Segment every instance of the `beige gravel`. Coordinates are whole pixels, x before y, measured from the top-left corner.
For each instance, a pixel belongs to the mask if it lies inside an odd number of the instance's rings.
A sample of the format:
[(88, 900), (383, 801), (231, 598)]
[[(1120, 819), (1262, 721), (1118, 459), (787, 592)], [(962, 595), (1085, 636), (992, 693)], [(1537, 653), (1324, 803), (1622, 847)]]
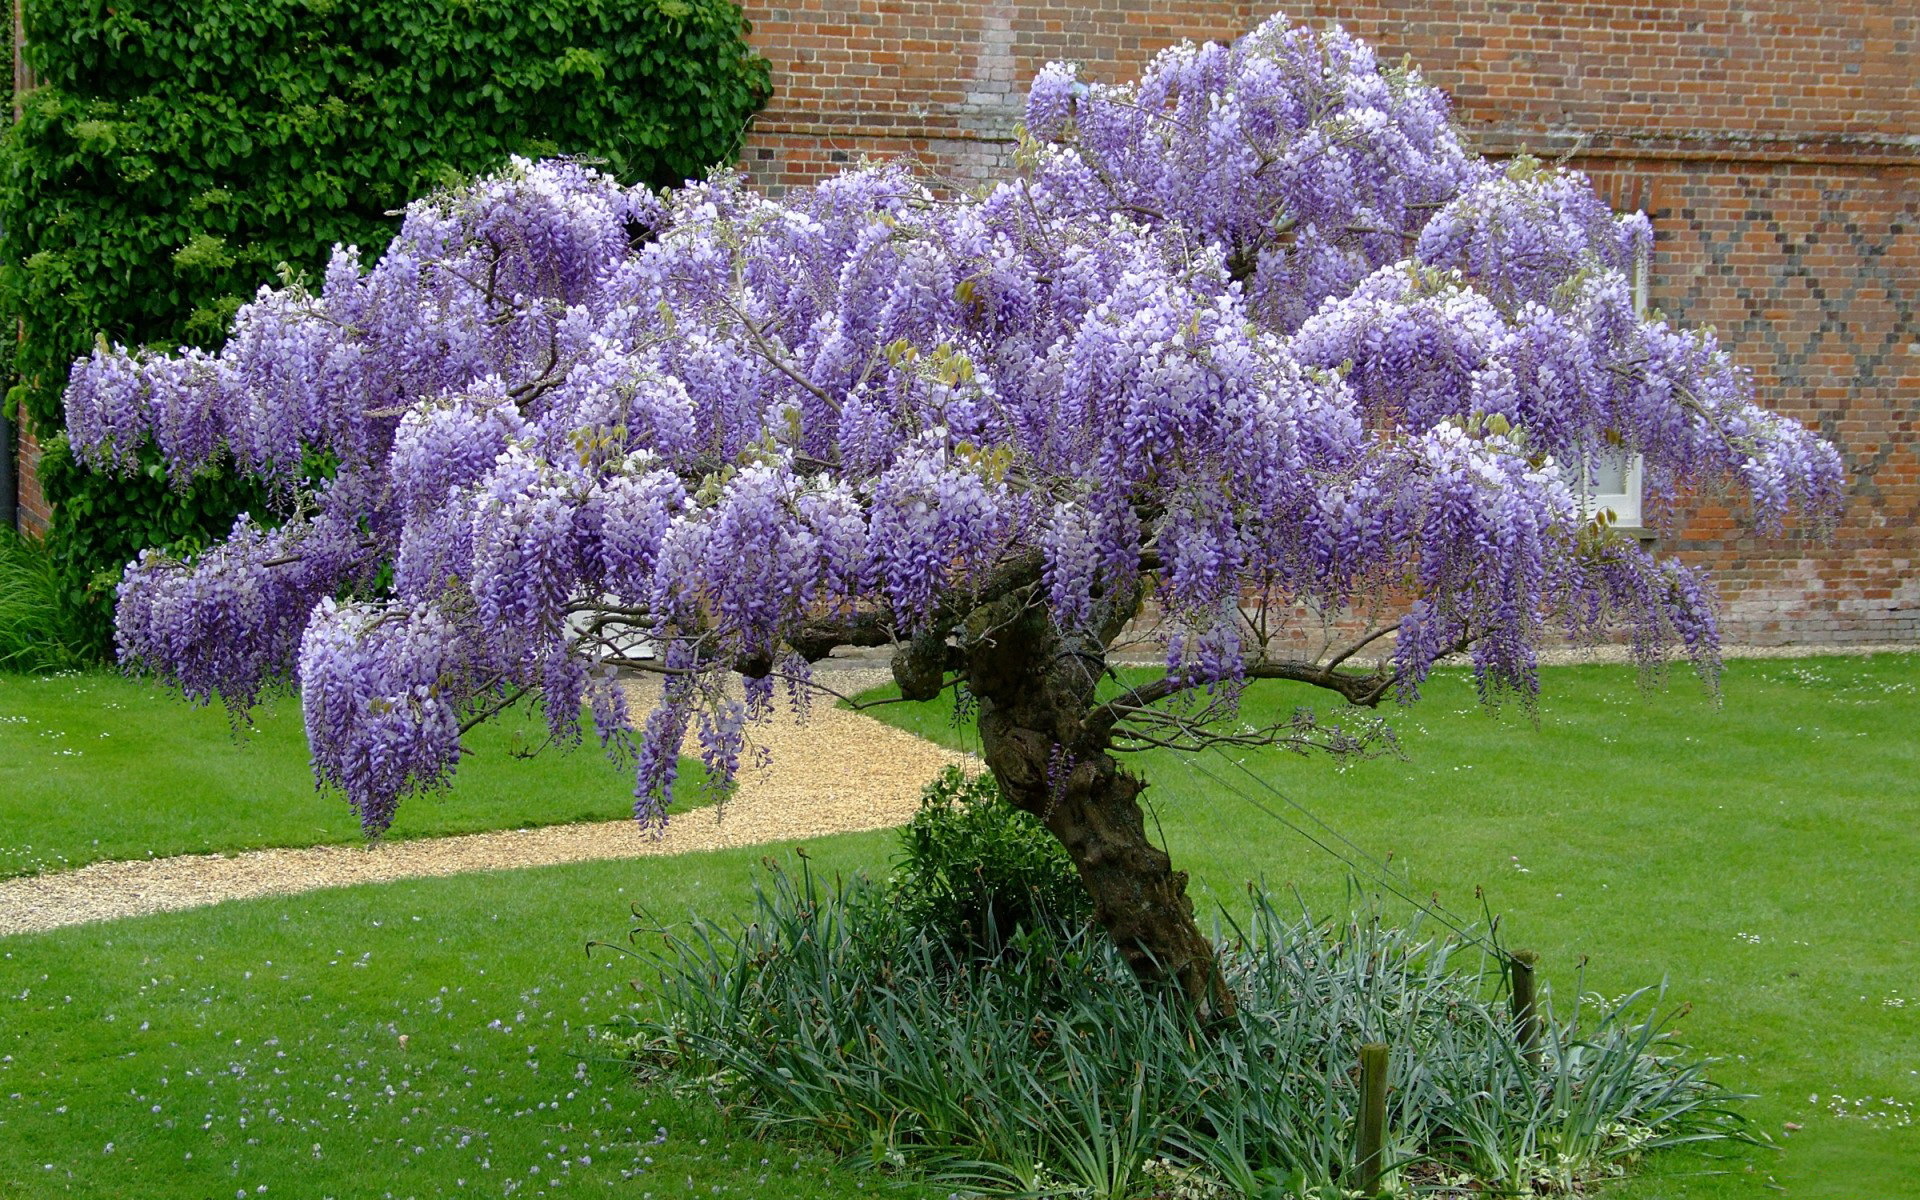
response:
[[(743, 765), (737, 793), (724, 804), (675, 815), (663, 835), (647, 832), (630, 822), (590, 823), (359, 846), (331, 846), (95, 864), (68, 872), (0, 881), (0, 936), (131, 916), (192, 908), (229, 900), (365, 883), (597, 860), (645, 857), (811, 839), (830, 834), (890, 828), (909, 819), (923, 785), (948, 763), (979, 765), (973, 760), (835, 705), (823, 696), (804, 724), (782, 711), (771, 724), (751, 727), (751, 737), (773, 756), (766, 769)], [(862, 668), (822, 671), (822, 682), (847, 695), (880, 683), (887, 672)], [(645, 679), (630, 687), (636, 713), (650, 705), (654, 689)]]
[[(1722, 658), (1727, 659), (1785, 659), (1818, 656), (1871, 656), (1879, 654), (1913, 654), (1920, 646), (1910, 643), (1868, 643), (1841, 645), (1786, 644), (1778, 645), (1728, 645), (1722, 647)], [(1544, 650), (1539, 657), (1542, 665), (1563, 665), (1589, 663), (1623, 663), (1631, 661), (1630, 650), (1624, 646), (1609, 645), (1589, 648)]]
[[(798, 840), (899, 826), (912, 814), (922, 785), (949, 762), (979, 767), (979, 763), (821, 699), (804, 725), (783, 712), (771, 724), (754, 727), (753, 739), (773, 755), (769, 768), (742, 767), (739, 791), (723, 806), (676, 815), (665, 834), (646, 833), (630, 822), (580, 824), (363, 846), (314, 847), (97, 864), (76, 870), (0, 882), (0, 936), (216, 903), (226, 900), (418, 877), (682, 853)], [(1726, 657), (1786, 658), (1815, 654), (1911, 653), (1911, 644), (1864, 646), (1728, 647)], [(884, 667), (863, 665), (821, 671), (823, 683), (849, 696), (889, 678)], [(1620, 661), (1624, 650), (1607, 647), (1542, 654), (1547, 662)], [(636, 713), (649, 706), (656, 689), (644, 678), (629, 685)]]

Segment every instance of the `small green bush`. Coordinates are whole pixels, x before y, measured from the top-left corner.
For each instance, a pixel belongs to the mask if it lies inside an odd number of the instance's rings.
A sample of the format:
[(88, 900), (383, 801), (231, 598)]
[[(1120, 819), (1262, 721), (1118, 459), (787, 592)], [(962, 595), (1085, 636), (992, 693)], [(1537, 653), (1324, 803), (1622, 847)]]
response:
[(1220, 953), (1242, 1008), (1227, 1026), (1201, 1031), (1184, 1010), (1146, 996), (1104, 933), (1039, 924), (991, 957), (969, 953), (915, 923), (890, 890), (858, 878), (826, 887), (804, 867), (796, 878), (773, 865), (746, 925), (702, 921), (635, 932), (661, 982), (660, 1009), (605, 1032), (649, 1081), (710, 1095), (760, 1131), (819, 1139), (858, 1165), (908, 1170), (971, 1193), (1117, 1200), (1180, 1195), (1194, 1200), (1328, 1198), (1352, 1194), (1360, 1046), (1389, 1043), (1389, 1186), (1397, 1196), (1579, 1195), (1660, 1147), (1753, 1138), (1733, 1102), (1666, 1033), (1656, 993), (1609, 1001), (1583, 995), (1563, 1014), (1546, 1002), (1541, 1064), (1530, 1066), (1517, 1043), (1500, 973), (1478, 944), (1359, 919), (1333, 923), (1283, 916), (1256, 890), (1250, 917)]
[(957, 947), (985, 951), (1003, 945), (1022, 930), (1051, 922), (1074, 927), (1092, 918), (1091, 900), (1062, 846), (1034, 816), (1005, 803), (991, 774), (970, 775), (950, 765), (924, 791), (919, 810), (903, 831), (892, 882), (896, 902), (910, 925)]
[(57, 568), (44, 543), (28, 539), (0, 527), (0, 671), (45, 673), (78, 667), (83, 660), (68, 610), (61, 602), (61, 579)]

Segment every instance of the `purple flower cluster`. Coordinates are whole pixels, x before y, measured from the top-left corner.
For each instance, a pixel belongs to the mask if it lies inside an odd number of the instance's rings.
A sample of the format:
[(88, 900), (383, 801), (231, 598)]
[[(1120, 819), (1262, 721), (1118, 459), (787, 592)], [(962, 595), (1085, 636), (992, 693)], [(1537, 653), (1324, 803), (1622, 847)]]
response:
[[(402, 795), (453, 770), (461, 721), (522, 688), (538, 696), (562, 741), (589, 715), (601, 742), (625, 753), (633, 731), (610, 671), (647, 649), (668, 681), (633, 750), (638, 815), (661, 816), (689, 732), (722, 790), (778, 690), (767, 676), (736, 697), (718, 685), (730, 663), (776, 670), (802, 707), (807, 667), (794, 648), (806, 624), (854, 615), (908, 638), (956, 611), (996, 570), (1037, 552), (1052, 619), (1072, 628), (1092, 619), (1095, 597), (1152, 573), (1170, 669), (1229, 701), (1258, 646), (1252, 616), (1395, 597), (1409, 608), (1394, 649), (1411, 693), (1438, 655), (1468, 647), (1486, 688), (1531, 688), (1537, 644), (1556, 629), (1588, 638), (1624, 621), (1649, 660), (1675, 642), (1711, 660), (1712, 594), (1699, 578), (1611, 537), (1582, 511), (1573, 486), (1604, 455), (1639, 453), (1654, 500), (1717, 477), (1745, 490), (1766, 526), (1797, 509), (1828, 517), (1842, 496), (1839, 454), (1795, 422), (1755, 407), (1750, 380), (1712, 340), (1636, 314), (1628, 272), (1648, 243), (1644, 217), (1615, 218), (1579, 176), (1524, 163), (1498, 170), (1467, 151), (1448, 123), (1446, 97), (1343, 33), (1313, 33), (1272, 21), (1231, 46), (1178, 46), (1127, 88), (1084, 84), (1064, 65), (1043, 70), (1029, 100), (1032, 171), (970, 199), (935, 194), (904, 167), (867, 165), (773, 201), (725, 173), (656, 197), (569, 162), (527, 163), (409, 206), (399, 237), (371, 267), (343, 248), (318, 286), (262, 290), (218, 354), (155, 355), (104, 346), (75, 366), (68, 402), (72, 441), (96, 465), (125, 468), (148, 438), (182, 478), (224, 456), (283, 485), (300, 516), (272, 530), (244, 521), (227, 542), (187, 562), (148, 555), (127, 570), (119, 612), (123, 654), (175, 676), (190, 693), (247, 703), (276, 674), (298, 675), (318, 773), (380, 831)], [(300, 494), (298, 464), (316, 450), (341, 464), (332, 484)]]
[(219, 696), (237, 712), (251, 706), (266, 685), (284, 675), (313, 605), (332, 589), (325, 542), (331, 531), (300, 520), (268, 531), (243, 514), (226, 540), (190, 561), (181, 561), (155, 550), (146, 550), (127, 569), (117, 592), (116, 635), (122, 660), (129, 665), (152, 665), (165, 671), (190, 699), (203, 704)]
[[(1275, 17), (1230, 46), (1185, 44), (1164, 51), (1133, 86), (1092, 86), (1072, 107), (1071, 144), (1044, 147), (1036, 179), (1075, 207), (1175, 224), (1223, 249), (1249, 287), (1249, 308), (1269, 327), (1291, 330), (1326, 298), (1342, 294), (1374, 270), (1408, 256), (1426, 219), (1490, 169), (1464, 148), (1448, 122), (1448, 98), (1410, 70), (1381, 69), (1371, 48), (1342, 31), (1316, 32)], [(1050, 142), (1063, 132), (1056, 113), (1064, 67), (1043, 70), (1031, 136)]]
[(314, 606), (298, 650), (302, 705), (318, 782), (337, 787), (348, 797), (370, 837), (387, 830), (401, 797), (437, 785), (453, 771), (459, 756), (460, 706), (473, 695), (472, 665), (467, 659), (469, 640), (451, 619), (431, 606), (340, 604), (328, 597)]

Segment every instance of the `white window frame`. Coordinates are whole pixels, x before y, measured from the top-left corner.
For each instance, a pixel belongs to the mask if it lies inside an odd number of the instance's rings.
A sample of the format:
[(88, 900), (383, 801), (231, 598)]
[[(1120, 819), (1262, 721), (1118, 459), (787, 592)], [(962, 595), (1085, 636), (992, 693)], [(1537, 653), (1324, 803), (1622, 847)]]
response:
[(1643, 527), (1642, 498), (1642, 482), (1643, 462), (1641, 454), (1627, 456), (1622, 492), (1604, 492), (1593, 490), (1594, 483), (1584, 466), (1586, 456), (1582, 456), (1578, 497), (1584, 513), (1590, 517), (1604, 510), (1613, 513), (1613, 526), (1632, 531)]
[[(1643, 503), (1643, 457), (1637, 453), (1628, 457), (1623, 483), (1624, 490), (1619, 492), (1601, 492), (1593, 490), (1593, 482), (1584, 465), (1586, 456), (1583, 452), (1577, 495), (1584, 513), (1590, 517), (1604, 511), (1612, 511), (1614, 527), (1635, 532), (1644, 528)], [(1642, 319), (1647, 316), (1651, 251), (1646, 247), (1636, 254), (1633, 266), (1632, 285), (1636, 315)]]

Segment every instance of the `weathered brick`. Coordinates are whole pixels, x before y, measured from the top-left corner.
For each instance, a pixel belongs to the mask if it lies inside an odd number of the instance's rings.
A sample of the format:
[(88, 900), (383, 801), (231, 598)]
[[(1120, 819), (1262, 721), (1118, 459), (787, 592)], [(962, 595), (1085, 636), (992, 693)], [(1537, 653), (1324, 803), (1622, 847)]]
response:
[[(1486, 153), (1570, 156), (1620, 208), (1646, 208), (1658, 229), (1652, 303), (1687, 324), (1715, 326), (1753, 376), (1764, 403), (1815, 425), (1845, 452), (1852, 491), (1846, 515), (1829, 541), (1795, 530), (1779, 541), (1756, 539), (1712, 497), (1692, 497), (1663, 547), (1713, 570), (1725, 599), (1728, 636), (1749, 642), (1864, 642), (1920, 639), (1920, 328), (1915, 318), (1920, 280), (1920, 8), (1862, 0), (1685, 0), (1673, 7), (1512, 3), (1508, 0), (1432, 0), (1411, 10), (1398, 3), (1315, 3), (1290, 10), (1315, 24), (1337, 22), (1374, 43), (1388, 61), (1407, 54), (1454, 97), (1462, 129)], [(788, 88), (794, 38), (809, 30), (842, 39), (854, 57), (901, 56), (911, 84), (888, 72), (915, 113), (912, 127), (839, 113), (830, 146), (878, 156), (909, 152), (954, 182), (981, 180), (1005, 169), (1027, 78), (1048, 59), (1078, 59), (1092, 78), (1128, 79), (1160, 48), (1187, 38), (1229, 38), (1265, 17), (1266, 7), (1176, 0), (1099, 0), (1091, 5), (947, 3), (896, 5), (817, 0), (780, 10), (781, 33), (762, 22), (753, 41), (774, 61), (776, 88)], [(754, 127), (746, 160), (756, 180), (778, 190), (828, 174), (824, 120), (812, 98), (781, 92)]]

